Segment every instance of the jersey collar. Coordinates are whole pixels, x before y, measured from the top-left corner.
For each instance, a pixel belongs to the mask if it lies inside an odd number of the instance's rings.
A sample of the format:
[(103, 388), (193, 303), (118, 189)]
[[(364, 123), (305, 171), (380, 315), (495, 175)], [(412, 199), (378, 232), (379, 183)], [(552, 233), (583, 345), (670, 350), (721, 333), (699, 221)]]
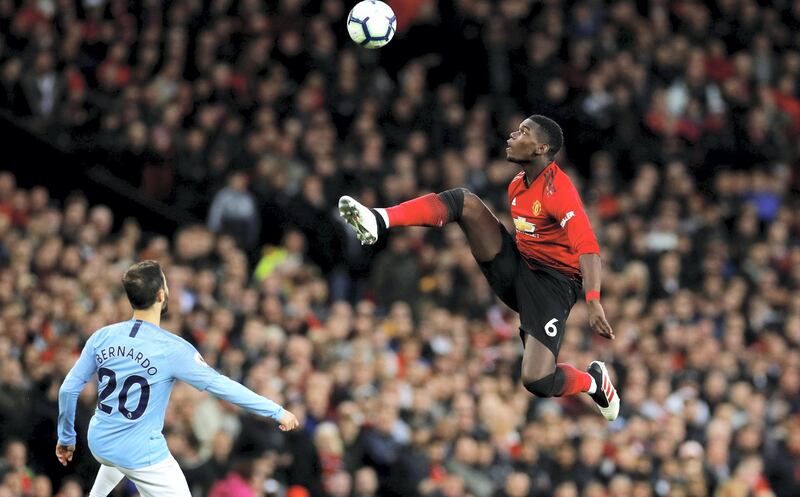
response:
[(555, 161), (552, 161), (544, 168), (533, 178), (528, 183), (527, 177), (527, 173), (523, 172), (523, 183), (527, 189), (546, 171), (552, 167), (556, 165)]

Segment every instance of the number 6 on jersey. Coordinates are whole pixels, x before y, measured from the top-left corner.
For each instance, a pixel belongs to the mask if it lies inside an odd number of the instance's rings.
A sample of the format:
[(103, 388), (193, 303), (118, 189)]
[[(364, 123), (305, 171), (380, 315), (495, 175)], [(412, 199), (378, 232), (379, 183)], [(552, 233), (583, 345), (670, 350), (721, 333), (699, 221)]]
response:
[(558, 331), (555, 324), (558, 320), (557, 318), (554, 318), (549, 321), (546, 324), (544, 328), (546, 334), (550, 337), (554, 337), (556, 336)]

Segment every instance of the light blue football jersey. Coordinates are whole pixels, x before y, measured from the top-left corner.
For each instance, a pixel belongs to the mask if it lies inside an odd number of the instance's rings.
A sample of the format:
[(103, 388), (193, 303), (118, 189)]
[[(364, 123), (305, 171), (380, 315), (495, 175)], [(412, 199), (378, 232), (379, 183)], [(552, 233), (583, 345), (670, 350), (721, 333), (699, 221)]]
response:
[(98, 384), (98, 403), (88, 429), (88, 445), (96, 458), (123, 468), (138, 469), (162, 462), (169, 454), (165, 438), (162, 433), (165, 413), (174, 381), (180, 380), (257, 414), (278, 420), (283, 412), (282, 407), (221, 374), (206, 364), (197, 350), (185, 340), (149, 322), (138, 320), (130, 320), (101, 328), (89, 338), (78, 360), (66, 377), (59, 393), (58, 439), (61, 445), (73, 445), (76, 439), (74, 420), (77, 399), (86, 382), (96, 373)]

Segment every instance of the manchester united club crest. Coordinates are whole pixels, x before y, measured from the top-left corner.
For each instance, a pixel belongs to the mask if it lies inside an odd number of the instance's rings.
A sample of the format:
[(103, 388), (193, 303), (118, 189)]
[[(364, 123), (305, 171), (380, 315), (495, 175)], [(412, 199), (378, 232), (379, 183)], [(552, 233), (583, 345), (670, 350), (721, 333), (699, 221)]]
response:
[(541, 212), (541, 208), (542, 208), (540, 200), (536, 200), (533, 204), (532, 211), (534, 216), (539, 216)]

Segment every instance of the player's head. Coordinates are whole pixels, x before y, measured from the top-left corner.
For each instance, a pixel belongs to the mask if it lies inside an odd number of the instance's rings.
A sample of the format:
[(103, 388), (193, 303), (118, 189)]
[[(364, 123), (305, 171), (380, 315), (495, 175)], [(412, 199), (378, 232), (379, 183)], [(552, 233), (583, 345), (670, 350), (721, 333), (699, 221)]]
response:
[(168, 312), (169, 291), (164, 274), (159, 263), (152, 260), (146, 260), (133, 265), (123, 274), (122, 282), (131, 306), (136, 310), (142, 310), (149, 309), (156, 305), (160, 306), (162, 317)]
[(523, 121), (517, 130), (511, 133), (510, 138), (507, 142), (508, 146), (506, 150), (508, 161), (523, 164), (530, 163), (541, 157), (551, 162), (563, 145), (563, 133), (561, 127), (553, 120), (542, 115), (532, 115)]

